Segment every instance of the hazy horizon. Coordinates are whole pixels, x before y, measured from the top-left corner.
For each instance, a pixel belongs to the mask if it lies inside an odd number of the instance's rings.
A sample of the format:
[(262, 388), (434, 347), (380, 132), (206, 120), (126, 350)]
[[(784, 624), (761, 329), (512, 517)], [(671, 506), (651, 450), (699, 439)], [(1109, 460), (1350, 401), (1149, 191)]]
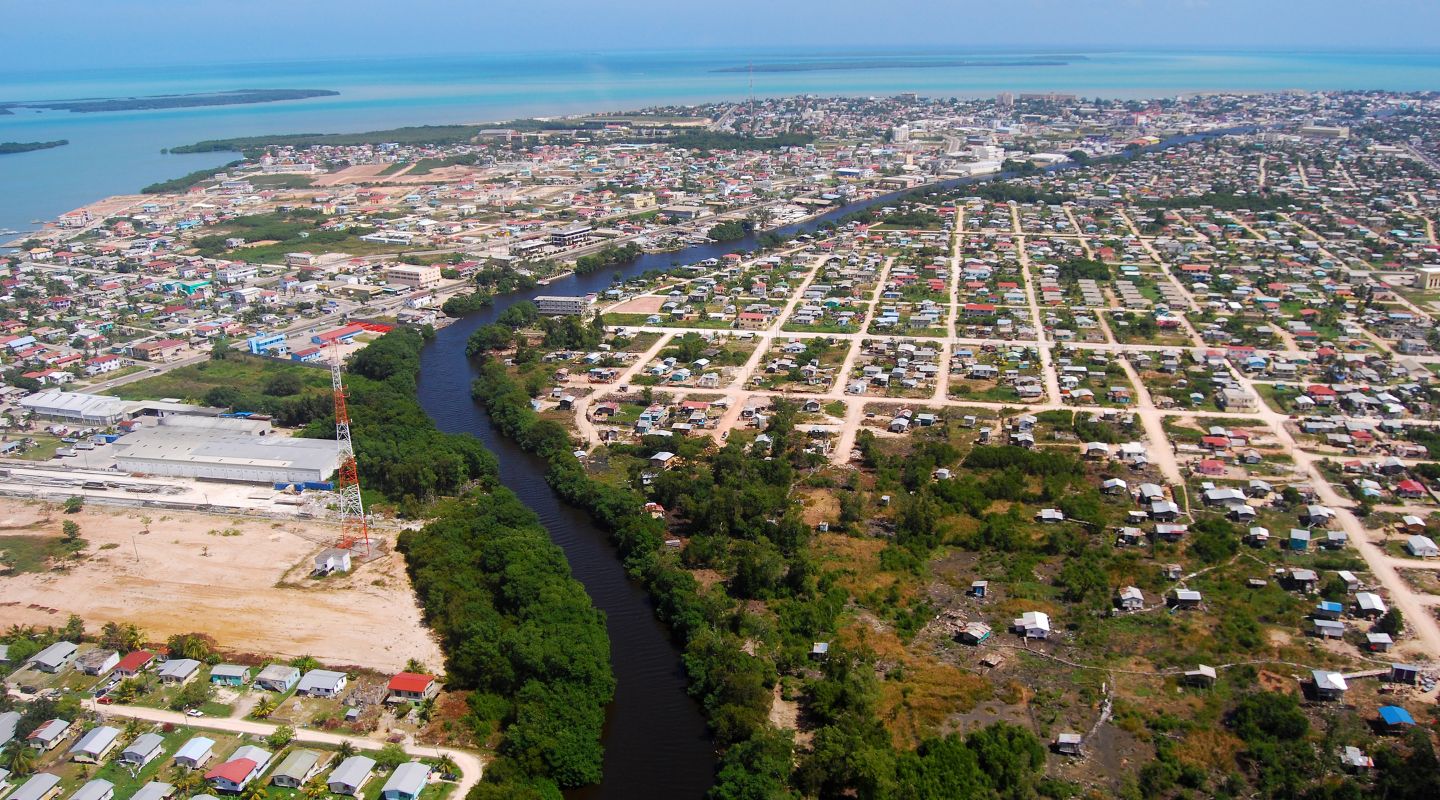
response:
[(994, 3), (836, 0), (795, 0), (784, 4), (755, 0), (731, 0), (723, 6), (674, 7), (632, 0), (616, 0), (604, 5), (563, 0), (540, 0), (520, 8), (471, 6), (444, 0), (411, 0), (402, 9), (379, 0), (297, 3), (260, 0), (240, 6), (215, 0), (143, 3), (96, 0), (85, 5), (81, 27), (74, 8), (7, 3), (7, 24), (12, 34), (0, 62), (11, 74), (72, 68), (161, 66), (189, 63), (244, 63), (464, 55), (489, 52), (521, 54), (659, 52), (675, 49), (817, 50), (975, 52), (1008, 50), (1139, 51), (1174, 49), (1232, 51), (1429, 52), (1440, 48), (1440, 4), (1421, 0), (1378, 0), (1366, 4), (1333, 0), (1273, 0), (1259, 7), (1249, 0), (1022, 0), (998, 8)]

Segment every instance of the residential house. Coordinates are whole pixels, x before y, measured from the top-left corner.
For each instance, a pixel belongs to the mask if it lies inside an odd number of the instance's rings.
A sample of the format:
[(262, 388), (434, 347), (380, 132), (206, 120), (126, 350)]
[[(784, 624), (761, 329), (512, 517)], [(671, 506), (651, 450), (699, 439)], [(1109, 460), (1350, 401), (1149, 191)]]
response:
[(152, 653), (142, 650), (138, 650), (128, 654), (119, 660), (113, 670), (114, 674), (123, 677), (132, 677), (142, 671), (150, 664), (154, 657)]
[(240, 792), (256, 777), (263, 772), (271, 757), (271, 753), (253, 745), (245, 745), (236, 750), (228, 760), (216, 766), (206, 773), (205, 780), (217, 790), (229, 792)]
[(8, 743), (14, 739), (21, 716), (19, 712), (14, 711), (0, 712), (0, 748), (4, 748)]
[(117, 666), (120, 660), (119, 652), (102, 648), (97, 648), (77, 656), (74, 663), (77, 670), (85, 674), (95, 676), (105, 675)]
[(65, 739), (71, 730), (71, 723), (62, 719), (53, 719), (44, 723), (31, 732), (27, 737), (28, 745), (38, 751), (44, 752), (52, 749)]
[(213, 754), (214, 740), (201, 736), (196, 736), (189, 740), (177, 750), (174, 759), (177, 766), (190, 770), (197, 769), (209, 761)]
[(287, 692), (299, 682), (302, 673), (298, 668), (281, 664), (271, 664), (264, 667), (255, 677), (253, 686), (281, 693)]
[(297, 686), (297, 694), (315, 697), (325, 697), (330, 698), (337, 697), (345, 688), (348, 678), (346, 673), (321, 669), (315, 669), (304, 674)]
[(114, 727), (102, 725), (94, 728), (87, 732), (71, 747), (67, 755), (74, 761), (82, 763), (100, 763), (119, 742), (120, 730)]
[(1401, 706), (1387, 705), (1379, 708), (1378, 713), (1380, 726), (1387, 732), (1396, 733), (1404, 731), (1414, 727), (1415, 721), (1409, 712)]
[(51, 800), (61, 793), (60, 777), (52, 773), (40, 772), (32, 776), (9, 796), (8, 800)]
[(175, 787), (171, 784), (153, 780), (143, 785), (129, 800), (168, 800), (175, 794)]
[[(145, 784), (129, 800), (169, 800), (175, 793), (175, 786), (169, 783), (153, 780)], [(202, 796), (197, 794), (197, 798)]]
[(138, 737), (128, 746), (124, 749), (119, 757), (121, 763), (137, 768), (142, 767), (160, 755), (163, 750), (164, 738), (157, 733), (149, 732)]
[(74, 661), (79, 648), (73, 643), (63, 640), (54, 643), (43, 649), (32, 658), (31, 662), (35, 669), (52, 674), (60, 672)]
[(398, 765), (382, 788), (381, 795), (382, 800), (416, 800), (427, 784), (431, 771), (429, 766), (418, 761), (413, 761)]
[(1128, 586), (1121, 589), (1117, 596), (1116, 605), (1122, 610), (1131, 612), (1143, 610), (1144, 606), (1144, 598), (1143, 594), (1139, 588), (1134, 586)]
[(375, 766), (376, 762), (368, 757), (356, 755), (345, 759), (331, 773), (327, 781), (327, 785), (332, 793), (352, 796), (358, 794), (360, 789), (369, 778)]
[(1312, 683), (1316, 699), (1322, 700), (1335, 700), (1342, 699), (1348, 688), (1346, 680), (1340, 673), (1317, 669), (1312, 671)]
[(1076, 756), (1081, 755), (1082, 740), (1083, 738), (1080, 733), (1072, 732), (1061, 732), (1052, 744), (1054, 751), (1060, 754)]
[(158, 670), (157, 674), (161, 682), (174, 685), (184, 684), (191, 680), (198, 674), (201, 664), (198, 660), (181, 658), (169, 660)]
[(70, 800), (111, 800), (114, 796), (114, 785), (110, 781), (102, 779), (92, 779), (70, 796)]
[(434, 676), (416, 673), (402, 672), (391, 678), (387, 686), (387, 702), (398, 702), (421, 701), (434, 697), (438, 692), (439, 686)]
[(230, 664), (218, 664), (211, 668), (210, 680), (212, 684), (231, 686), (242, 686), (250, 680), (250, 668), (242, 665)]
[(278, 766), (271, 776), (271, 781), (275, 786), (294, 789), (302, 787), (308, 780), (318, 773), (320, 766), (320, 753), (312, 750), (302, 749), (296, 749)]
[(1019, 618), (1014, 619), (1012, 625), (1013, 629), (1027, 638), (1046, 639), (1051, 631), (1051, 625), (1049, 617), (1045, 612), (1027, 611)]

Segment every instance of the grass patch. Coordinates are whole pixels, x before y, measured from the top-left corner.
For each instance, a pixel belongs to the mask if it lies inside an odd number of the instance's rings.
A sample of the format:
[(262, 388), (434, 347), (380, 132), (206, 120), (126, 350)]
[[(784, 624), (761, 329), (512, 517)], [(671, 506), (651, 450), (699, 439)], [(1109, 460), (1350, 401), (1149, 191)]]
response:
[(330, 376), (328, 371), (281, 361), (233, 354), (221, 361), (208, 361), (180, 368), (109, 390), (109, 394), (128, 400), (172, 398), (201, 402), (212, 388), (224, 387), (236, 389), (245, 394), (261, 394), (277, 377), (291, 374), (299, 383), (302, 391), (276, 397), (295, 396), (313, 390), (330, 390)]
[(62, 559), (73, 555), (74, 551), (66, 545), (62, 538), (57, 536), (24, 534), (0, 536), (0, 562), (8, 567), (11, 575), (42, 572), (47, 570), (46, 564), (51, 559)]

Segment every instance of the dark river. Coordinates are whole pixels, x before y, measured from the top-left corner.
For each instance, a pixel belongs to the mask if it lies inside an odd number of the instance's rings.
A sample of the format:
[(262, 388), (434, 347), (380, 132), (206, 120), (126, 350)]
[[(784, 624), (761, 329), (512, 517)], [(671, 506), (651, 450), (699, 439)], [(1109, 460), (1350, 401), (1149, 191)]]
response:
[[(495, 304), (442, 329), (423, 352), (418, 392), (422, 406), (441, 430), (476, 435), (499, 459), (501, 481), (538, 515), (554, 542), (563, 549), (574, 575), (584, 586), (595, 605), (606, 614), (617, 693), (607, 713), (603, 784), (566, 793), (571, 800), (630, 800), (641, 797), (689, 800), (701, 798), (712, 784), (716, 758), (700, 708), (687, 693), (680, 652), (655, 615), (647, 593), (626, 575), (606, 533), (593, 525), (587, 514), (562, 503), (545, 482), (546, 467), (542, 460), (524, 452), (494, 429), (486, 413), (470, 397), (470, 385), (476, 374), (465, 353), (466, 340), (477, 327), (493, 321), (506, 307), (541, 294), (575, 296), (608, 289), (617, 270), (608, 268), (584, 276), (572, 275), (554, 280), (550, 285), (497, 298)], [(679, 252), (643, 256), (618, 270), (627, 277), (676, 264), (688, 264), (759, 246), (754, 237), (732, 242), (695, 246)], [(818, 218), (779, 230), (783, 235), (813, 231), (819, 224), (899, 197), (896, 192), (846, 206)], [(1154, 147), (1162, 148), (1223, 134), (1218, 132), (1204, 136), (1174, 137)], [(948, 189), (976, 179), (957, 179), (940, 184)]]

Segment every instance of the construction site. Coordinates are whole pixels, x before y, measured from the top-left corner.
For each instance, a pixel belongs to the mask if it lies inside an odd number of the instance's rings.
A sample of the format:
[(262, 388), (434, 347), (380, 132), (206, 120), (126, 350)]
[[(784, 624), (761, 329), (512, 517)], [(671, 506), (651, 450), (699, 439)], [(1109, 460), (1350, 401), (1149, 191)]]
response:
[[(265, 421), (204, 415), (149, 418), (133, 432), (83, 451), (83, 457), (45, 462), (6, 461), (0, 473), (0, 608), (7, 622), (29, 625), (63, 625), (72, 612), (94, 626), (108, 621), (137, 624), (153, 639), (200, 630), (237, 649), (291, 656), (312, 655), (329, 663), (400, 669), (410, 658), (437, 664), (441, 654), (422, 620), (401, 559), (391, 546), (400, 527), (369, 520), (362, 503), (341, 371), (338, 358), (331, 372), (337, 422), (335, 440), (296, 439), (272, 431)], [(197, 465), (249, 471), (227, 479), (190, 474), (159, 475), (118, 469), (135, 447), (150, 458), (170, 458), (177, 474)], [(302, 475), (306, 480), (268, 480), (276, 469), (295, 465), (264, 456), (298, 443), (319, 474)], [(369, 622), (357, 627), (354, 613), (363, 607)], [(218, 451), (209, 456), (196, 455), (203, 445)], [(124, 443), (133, 436), (142, 439), (133, 449)]]

